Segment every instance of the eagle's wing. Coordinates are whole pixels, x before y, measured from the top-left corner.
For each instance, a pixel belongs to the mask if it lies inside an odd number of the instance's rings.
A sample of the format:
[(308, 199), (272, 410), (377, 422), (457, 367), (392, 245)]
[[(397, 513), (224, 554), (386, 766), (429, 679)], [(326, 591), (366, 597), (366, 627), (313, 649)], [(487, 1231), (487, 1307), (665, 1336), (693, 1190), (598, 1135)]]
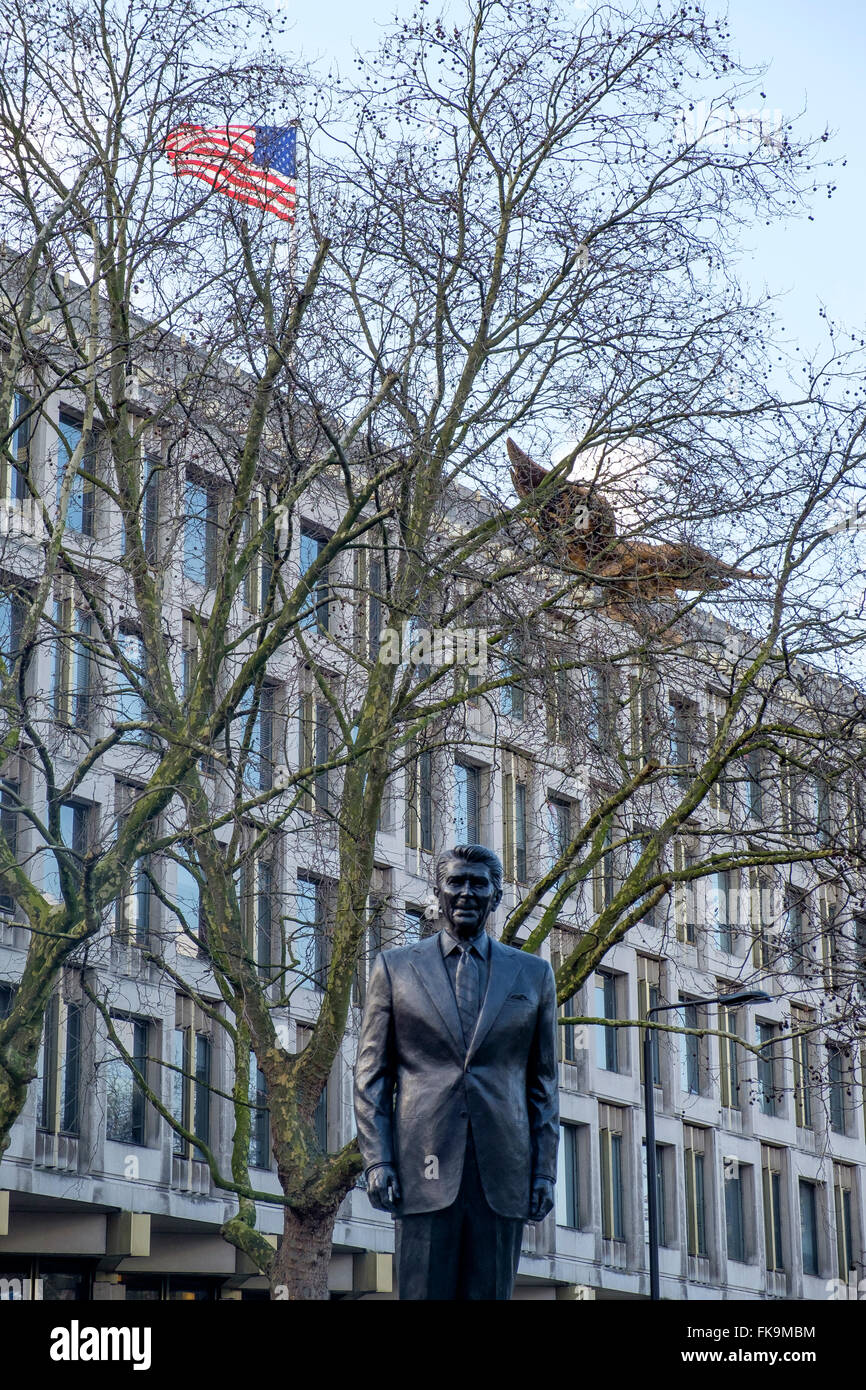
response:
[[(540, 503), (532, 522), (539, 536), (555, 551), (563, 552), (561, 557), (579, 569), (584, 569), (597, 557), (609, 551), (616, 535), (616, 519), (612, 506), (595, 488), (565, 480)], [(551, 474), (537, 464), (509, 437), (506, 442), (515, 488), (521, 499), (529, 498)]]

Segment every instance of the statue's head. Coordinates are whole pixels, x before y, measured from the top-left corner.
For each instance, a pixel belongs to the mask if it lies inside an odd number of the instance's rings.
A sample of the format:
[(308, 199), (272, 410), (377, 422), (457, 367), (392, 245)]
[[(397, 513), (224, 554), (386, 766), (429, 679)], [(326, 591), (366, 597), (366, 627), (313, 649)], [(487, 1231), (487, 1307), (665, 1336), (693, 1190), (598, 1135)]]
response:
[(503, 867), (495, 853), (481, 845), (456, 845), (439, 856), (436, 866), (435, 894), (446, 920), (457, 935), (468, 938), (475, 936), (483, 927), (489, 915), (498, 905), (502, 897)]

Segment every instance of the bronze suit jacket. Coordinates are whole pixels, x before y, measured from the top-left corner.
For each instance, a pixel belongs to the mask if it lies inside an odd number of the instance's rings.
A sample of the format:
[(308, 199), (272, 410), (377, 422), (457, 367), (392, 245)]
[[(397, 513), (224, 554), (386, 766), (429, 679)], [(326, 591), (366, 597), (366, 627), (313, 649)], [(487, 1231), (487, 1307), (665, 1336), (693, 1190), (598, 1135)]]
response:
[(366, 1170), (380, 1162), (394, 1165), (402, 1188), (398, 1216), (434, 1211), (452, 1204), (458, 1196), (470, 1121), (482, 1184), (489, 1206), (502, 1217), (528, 1219), (531, 1183), (535, 1176), (555, 1179), (559, 1132), (555, 981), (549, 963), (491, 939), (488, 986), (468, 1049), (437, 935), (416, 944), (379, 953), (370, 977), (355, 1074), (355, 1110), (360, 1148)]

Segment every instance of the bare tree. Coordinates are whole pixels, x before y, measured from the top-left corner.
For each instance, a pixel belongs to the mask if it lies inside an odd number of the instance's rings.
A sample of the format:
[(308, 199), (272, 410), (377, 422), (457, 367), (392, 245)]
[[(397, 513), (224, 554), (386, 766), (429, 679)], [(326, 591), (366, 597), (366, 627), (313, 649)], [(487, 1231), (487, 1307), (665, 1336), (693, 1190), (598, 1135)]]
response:
[[(556, 930), (561, 1001), (571, 999), (611, 946), (674, 896), (672, 919), (688, 940), (690, 885), (727, 873), (848, 865), (836, 837), (819, 844), (734, 807), (764, 775), (749, 759), (779, 757), (803, 774), (859, 772), (857, 693), (828, 666), (840, 630), (826, 619), (828, 519), (860, 461), (850, 399), (837, 407), (817, 367), (790, 391), (766, 371), (769, 318), (741, 297), (724, 260), (740, 223), (798, 201), (808, 149), (789, 138), (715, 150), (681, 124), (690, 93), (727, 61), (724, 35), (693, 9), (565, 17), (550, 5), (473, 3), (457, 28), (419, 14), (399, 24), (354, 85), (301, 82), (272, 49), (242, 56), (256, 6), (149, 5), (31, 6), (4, 2), (0, 150), (6, 170), (3, 294), (5, 467), (35, 532), (7, 538), (3, 565), (10, 633), (3, 668), (5, 795), (0, 883), (30, 944), (9, 1015), (0, 1026), (0, 1133), (7, 1137), (35, 1073), (43, 1015), (64, 962), (82, 969), (89, 1003), (150, 1104), (239, 1204), (224, 1232), (291, 1298), (325, 1297), (333, 1220), (360, 1167), (353, 1143), (329, 1155), (315, 1119), (363, 981), (363, 954), (389, 921), (376, 869), (377, 830), (396, 805), (422, 858), (450, 830), (455, 743), (497, 769), (511, 899), (503, 938), (535, 951)], [(307, 147), (295, 241), (199, 183), (174, 182), (161, 150), (176, 125), (284, 124), (298, 112)], [(144, 968), (172, 986), (230, 1047), (234, 1132), (228, 1170), (172, 1092), (191, 1083), (189, 1059), (146, 1058), (117, 1020), (126, 976)], [(616, 528), (575, 558), (573, 519), (550, 517), (574, 468), (588, 507), (612, 508)], [(534, 449), (573, 437), (553, 471), (512, 496), (505, 442), (510, 431)], [(286, 1020), (294, 992), (314, 982), (320, 998), (303, 1043), (290, 1048)], [(259, 1189), (249, 1170), (267, 1112), (280, 1192)], [(276, 1254), (256, 1229), (256, 1199), (282, 1202), (285, 1234)], [(491, 660), (485, 672), (454, 647), (454, 631), (485, 631)], [(529, 857), (519, 788), (534, 778), (541, 824)], [(716, 702), (704, 744), (692, 726), (710, 686)], [(766, 633), (729, 652), (733, 629)], [(311, 873), (298, 881), (284, 867), (302, 856)], [(849, 623), (845, 647), (854, 660), (862, 634)], [(594, 879), (592, 910), (576, 889)], [(773, 969), (771, 942), (754, 968)]]

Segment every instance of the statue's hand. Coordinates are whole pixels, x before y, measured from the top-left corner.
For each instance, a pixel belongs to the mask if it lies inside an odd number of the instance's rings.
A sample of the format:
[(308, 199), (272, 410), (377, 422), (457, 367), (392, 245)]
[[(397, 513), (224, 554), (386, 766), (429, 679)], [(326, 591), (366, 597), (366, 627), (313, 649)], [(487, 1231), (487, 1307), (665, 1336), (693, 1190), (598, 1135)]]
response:
[(366, 1176), (366, 1191), (371, 1204), (375, 1209), (393, 1214), (401, 1196), (396, 1170), (389, 1164), (380, 1164), (369, 1171)]
[(533, 1222), (539, 1222), (550, 1213), (554, 1206), (554, 1182), (545, 1178), (535, 1178), (532, 1183), (529, 1220)]

